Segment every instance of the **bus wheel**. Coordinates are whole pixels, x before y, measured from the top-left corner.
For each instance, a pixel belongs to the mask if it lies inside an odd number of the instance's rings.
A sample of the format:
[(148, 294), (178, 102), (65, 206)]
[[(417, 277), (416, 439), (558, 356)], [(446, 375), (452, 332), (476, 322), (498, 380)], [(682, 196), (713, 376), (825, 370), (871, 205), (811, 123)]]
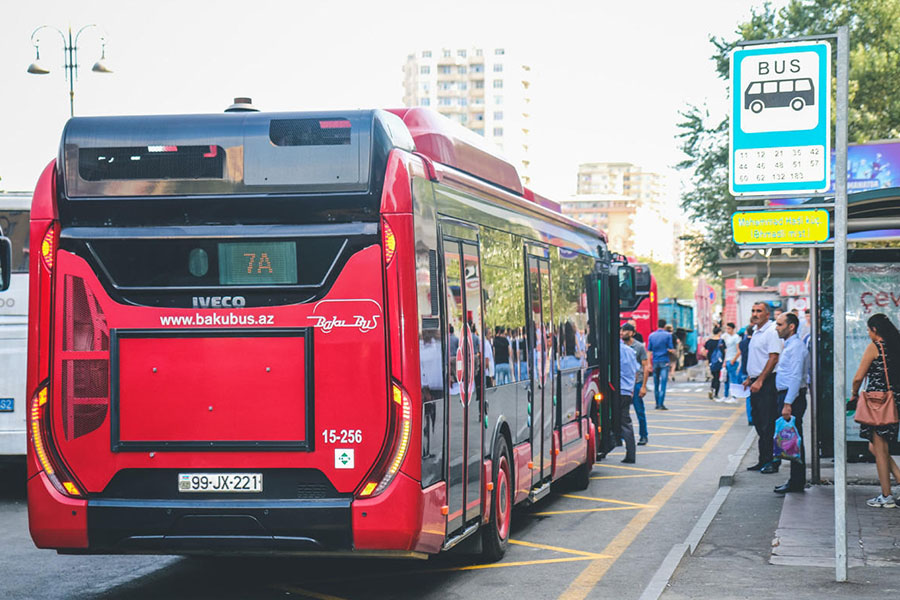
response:
[(791, 100), (790, 106), (793, 110), (798, 111), (802, 110), (806, 104), (804, 100), (798, 97)]
[(487, 562), (496, 562), (503, 557), (508, 547), (512, 508), (512, 478), (510, 454), (506, 440), (503, 436), (499, 436), (495, 446), (493, 455), (492, 476), (494, 487), (492, 497), (491, 517), (489, 522), (482, 532), (482, 558)]
[(759, 100), (754, 100), (750, 105), (750, 110), (754, 113), (759, 113), (763, 110), (764, 106), (763, 102)]

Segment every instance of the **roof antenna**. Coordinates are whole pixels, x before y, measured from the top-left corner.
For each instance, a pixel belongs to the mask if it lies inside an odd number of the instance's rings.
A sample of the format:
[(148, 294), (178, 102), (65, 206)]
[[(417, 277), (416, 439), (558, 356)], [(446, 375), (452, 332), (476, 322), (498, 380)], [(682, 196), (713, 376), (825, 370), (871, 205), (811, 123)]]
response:
[(226, 108), (224, 112), (259, 112), (259, 110), (252, 105), (252, 99), (248, 97), (236, 97), (233, 104)]

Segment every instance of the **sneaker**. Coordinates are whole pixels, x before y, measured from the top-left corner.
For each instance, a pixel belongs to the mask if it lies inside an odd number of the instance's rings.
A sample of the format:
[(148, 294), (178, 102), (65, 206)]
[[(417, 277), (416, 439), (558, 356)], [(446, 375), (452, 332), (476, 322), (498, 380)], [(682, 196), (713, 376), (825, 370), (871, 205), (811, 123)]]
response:
[(725, 398), (721, 398), (717, 396), (714, 399), (716, 403), (721, 403), (725, 401)]
[(710, 389), (708, 393), (708, 397), (711, 401), (714, 398), (712, 389), (711, 391)]
[(871, 507), (886, 508), (893, 508), (896, 506), (895, 501), (892, 495), (885, 496), (881, 495), (876, 497), (868, 500), (866, 504)]
[(738, 400), (734, 397), (730, 396), (724, 400), (724, 403), (729, 404), (737, 404)]

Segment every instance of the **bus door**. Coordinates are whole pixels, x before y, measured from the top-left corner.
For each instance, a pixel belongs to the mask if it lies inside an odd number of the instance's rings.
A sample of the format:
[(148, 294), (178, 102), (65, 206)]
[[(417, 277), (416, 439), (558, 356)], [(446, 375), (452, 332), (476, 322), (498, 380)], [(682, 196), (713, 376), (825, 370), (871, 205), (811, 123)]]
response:
[(444, 235), (443, 239), (444, 279), (446, 305), (445, 362), (448, 366), (446, 411), (448, 427), (445, 451), (447, 459), (447, 497), (448, 509), (447, 534), (462, 528), (466, 522), (481, 515), (482, 411), (483, 388), (482, 347), (483, 339), (481, 293), (481, 276), (477, 243)]
[(528, 289), (528, 304), (530, 308), (529, 331), (529, 348), (531, 383), (531, 395), (530, 399), (531, 417), (532, 460), (534, 464), (532, 480), (533, 485), (550, 476), (552, 472), (552, 433), (554, 408), (555, 372), (553, 365), (553, 324), (550, 281), (550, 263), (546, 257), (540, 257), (529, 254), (527, 257)]

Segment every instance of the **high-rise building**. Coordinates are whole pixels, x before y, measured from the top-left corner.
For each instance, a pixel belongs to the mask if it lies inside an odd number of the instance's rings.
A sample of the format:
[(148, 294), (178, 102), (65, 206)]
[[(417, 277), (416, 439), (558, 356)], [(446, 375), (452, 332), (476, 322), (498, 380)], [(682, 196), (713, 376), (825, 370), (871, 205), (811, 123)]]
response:
[(634, 254), (633, 223), (636, 211), (636, 203), (632, 198), (619, 194), (595, 193), (597, 194), (576, 194), (561, 202), (562, 213), (580, 222), (606, 233), (610, 250), (628, 255)]
[(435, 48), (422, 50), (408, 55), (404, 68), (404, 105), (429, 107), (493, 142), (517, 168), (525, 183), (529, 183), (529, 155), (531, 67), (520, 56), (506, 48)]

